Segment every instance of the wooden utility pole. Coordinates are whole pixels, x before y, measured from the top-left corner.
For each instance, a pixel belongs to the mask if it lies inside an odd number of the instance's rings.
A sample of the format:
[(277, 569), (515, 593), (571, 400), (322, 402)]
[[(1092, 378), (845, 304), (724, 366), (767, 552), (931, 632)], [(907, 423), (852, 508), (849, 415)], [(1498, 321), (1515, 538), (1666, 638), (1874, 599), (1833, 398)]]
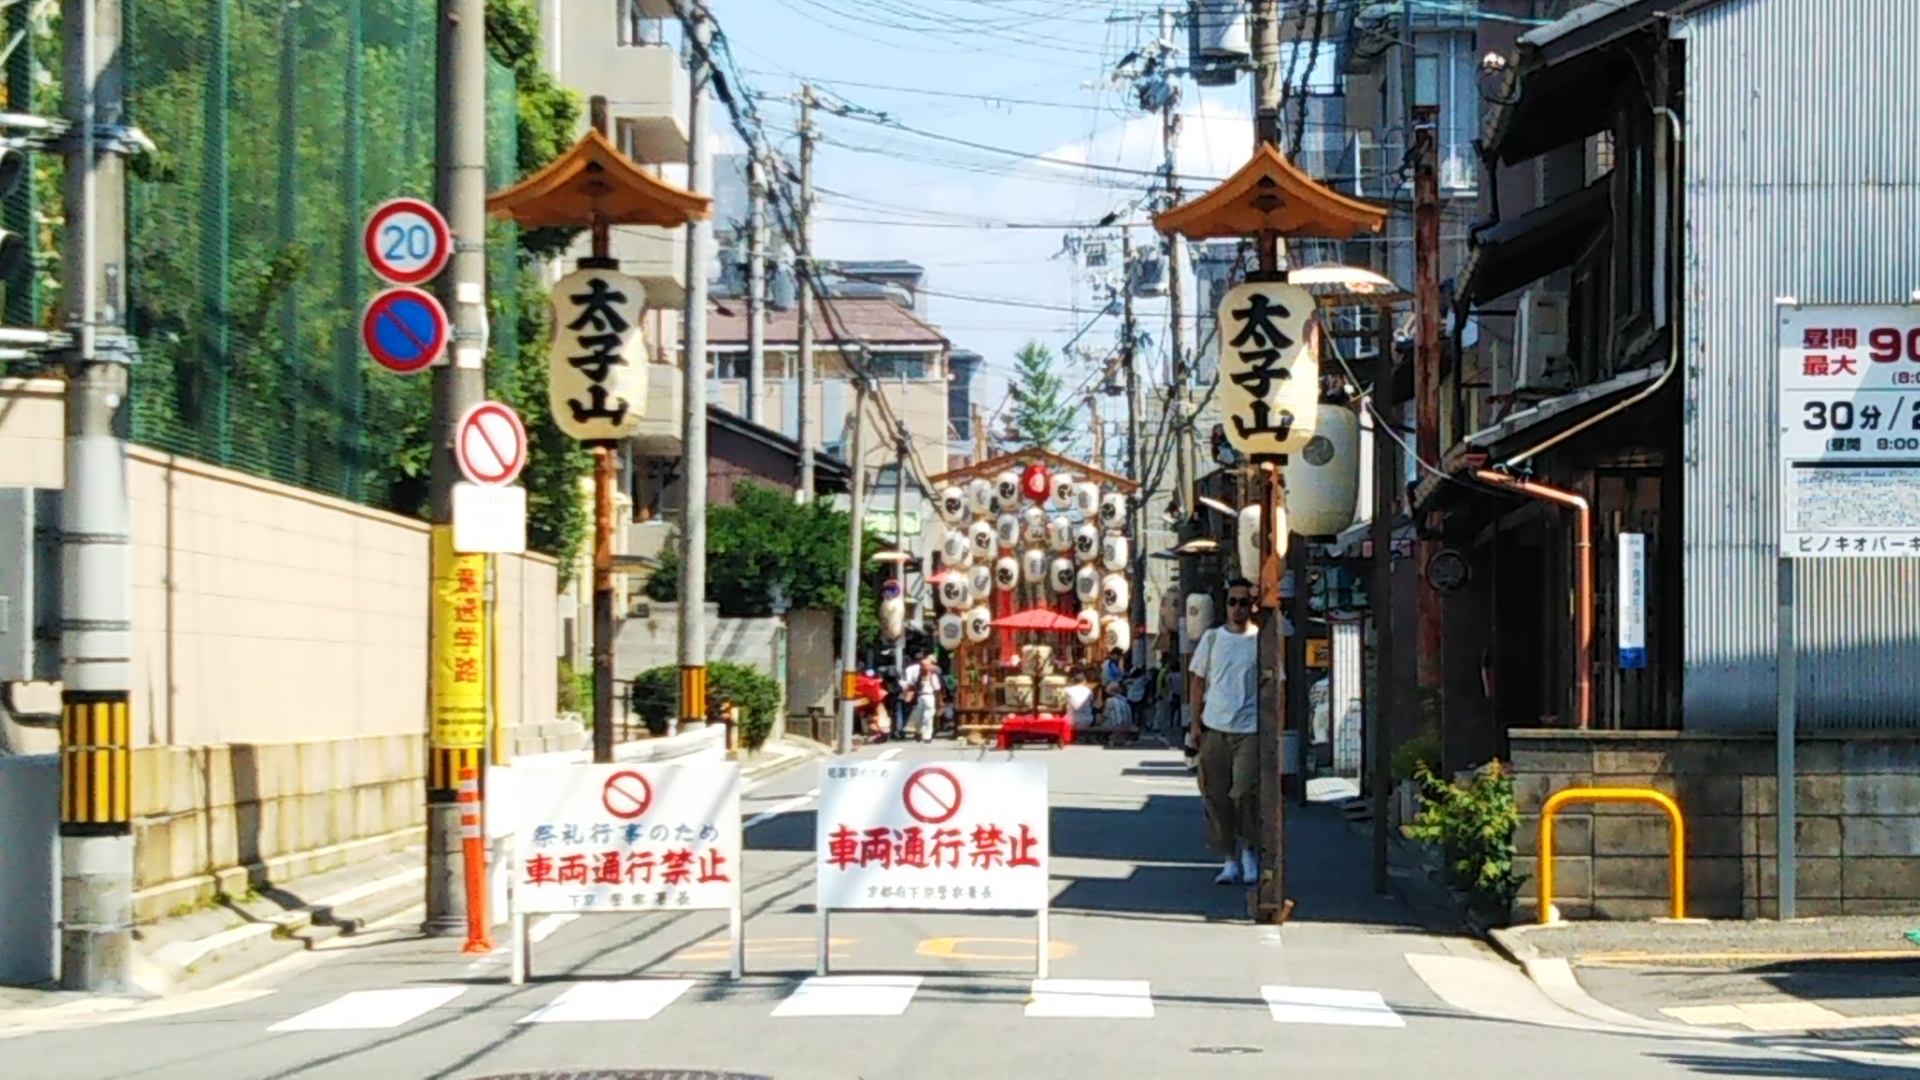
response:
[(813, 161), (816, 133), (812, 120), (815, 97), (810, 84), (801, 84), (799, 107), (800, 165), (800, 189), (797, 212), (798, 250), (794, 255), (797, 290), (797, 354), (796, 435), (800, 445), (799, 482), (796, 498), (801, 503), (811, 502), (815, 492), (815, 470), (811, 396), (814, 380), (814, 291), (812, 254), (813, 180)]
[(1394, 427), (1398, 413), (1394, 390), (1394, 327), (1391, 307), (1384, 305), (1378, 309), (1378, 345), (1369, 404), (1374, 419), (1373, 452), (1374, 492), (1371, 527), (1373, 562), (1369, 604), (1374, 626), (1376, 674), (1372, 701), (1365, 721), (1372, 804), (1372, 867), (1375, 892), (1388, 893), (1389, 811), (1391, 732), (1396, 708), (1394, 598), (1392, 539), (1398, 511), (1402, 471)]
[[(1441, 205), (1438, 178), (1438, 107), (1415, 105), (1412, 109), (1416, 342), (1414, 381), (1415, 388), (1416, 452), (1422, 462), (1438, 463), (1441, 453), (1440, 411), (1443, 359), (1439, 257)], [(1446, 747), (1442, 664), (1443, 618), (1442, 597), (1426, 579), (1425, 568), (1440, 548), (1437, 540), (1419, 540), (1417, 602), (1418, 714), (1422, 725), (1433, 729)], [(1443, 760), (1449, 768), (1455, 763), (1452, 752), (1443, 752)]]

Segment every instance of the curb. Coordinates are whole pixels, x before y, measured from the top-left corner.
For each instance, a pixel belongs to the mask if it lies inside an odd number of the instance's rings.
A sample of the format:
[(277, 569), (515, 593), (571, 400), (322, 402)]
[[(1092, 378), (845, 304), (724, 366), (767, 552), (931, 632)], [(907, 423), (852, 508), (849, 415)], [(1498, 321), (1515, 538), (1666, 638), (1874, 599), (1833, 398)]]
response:
[(1545, 956), (1525, 938), (1537, 927), (1492, 928), (1485, 936), (1490, 945), (1506, 959), (1517, 966), (1546, 997), (1561, 1008), (1593, 1021), (1665, 1036), (1730, 1041), (1751, 1037), (1751, 1033), (1737, 1032), (1726, 1029), (1655, 1021), (1620, 1010), (1596, 999), (1579, 983), (1571, 963), (1563, 958)]
[(744, 783), (757, 783), (782, 774), (828, 755), (829, 751), (824, 748), (815, 748), (799, 742), (781, 742), (780, 747), (794, 751), (749, 763), (742, 762), (741, 775)]

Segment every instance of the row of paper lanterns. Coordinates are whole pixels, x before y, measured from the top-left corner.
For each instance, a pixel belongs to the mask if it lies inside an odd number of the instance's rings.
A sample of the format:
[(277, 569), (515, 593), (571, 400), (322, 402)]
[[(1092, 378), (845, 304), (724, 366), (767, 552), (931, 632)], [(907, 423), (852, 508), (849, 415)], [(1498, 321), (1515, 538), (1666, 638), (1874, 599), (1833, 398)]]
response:
[[(942, 647), (953, 649), (965, 642), (984, 643), (992, 637), (992, 613), (984, 606), (975, 606), (964, 612), (950, 612), (941, 616), (936, 625), (937, 639)], [(1102, 615), (1091, 607), (1079, 612), (1076, 634), (1080, 641), (1087, 644), (1101, 643), (1108, 649), (1128, 650), (1131, 643), (1130, 625), (1125, 615)]]
[[(1073, 593), (1083, 606), (1097, 607), (1115, 615), (1127, 612), (1130, 599), (1130, 588), (1127, 578), (1119, 572), (1102, 573), (1093, 565), (1075, 566), (1064, 558), (1055, 558), (1045, 568), (1045, 581), (1055, 594)], [(1008, 593), (1019, 585), (1022, 568), (1010, 557), (1003, 557), (991, 566), (976, 565), (963, 570), (950, 570), (940, 580), (938, 594), (942, 607), (952, 611), (960, 611), (986, 602), (996, 590)], [(1039, 553), (1029, 551), (1027, 571), (1045, 558)]]
[(1037, 466), (1029, 466), (1024, 478), (1009, 470), (992, 479), (976, 478), (964, 487), (955, 485), (944, 488), (938, 498), (937, 508), (942, 520), (950, 526), (960, 525), (971, 518), (998, 518), (1021, 509), (1023, 501), (1031, 504), (1029, 511), (1050, 509), (1060, 514), (1075, 512), (1088, 519), (1097, 518), (1111, 527), (1123, 524), (1127, 515), (1127, 501), (1124, 495), (1106, 493), (1095, 483), (1067, 477), (1053, 477)]
[[(948, 568), (963, 571), (975, 565), (991, 565), (996, 556), (1011, 559), (1023, 541), (1030, 545), (1020, 556), (1020, 565), (1030, 565), (1037, 558), (1043, 566), (1051, 551), (1067, 562), (1100, 563), (1115, 571), (1126, 568), (1132, 550), (1127, 536), (1119, 532), (1104, 533), (1088, 523), (1076, 526), (1060, 517), (1040, 524), (1038, 528), (1023, 529), (1010, 519), (1003, 519), (998, 528), (978, 521), (969, 529), (949, 529), (942, 538), (942, 563)], [(1045, 577), (1045, 569), (1029, 570), (1025, 576), (1030, 583), (1041, 584)]]

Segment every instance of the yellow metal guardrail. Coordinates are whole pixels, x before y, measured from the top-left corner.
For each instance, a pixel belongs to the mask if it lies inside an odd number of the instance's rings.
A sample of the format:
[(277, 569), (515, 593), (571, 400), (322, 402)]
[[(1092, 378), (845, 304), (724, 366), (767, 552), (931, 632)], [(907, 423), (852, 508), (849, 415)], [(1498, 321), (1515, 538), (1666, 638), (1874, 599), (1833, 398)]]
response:
[(1537, 902), (1539, 922), (1543, 925), (1552, 922), (1553, 860), (1553, 817), (1564, 805), (1577, 802), (1635, 802), (1656, 804), (1667, 813), (1671, 827), (1672, 917), (1677, 920), (1685, 919), (1685, 834), (1683, 813), (1677, 803), (1664, 793), (1648, 788), (1623, 788), (1584, 787), (1563, 789), (1550, 796), (1541, 809), (1538, 846), (1539, 884)]

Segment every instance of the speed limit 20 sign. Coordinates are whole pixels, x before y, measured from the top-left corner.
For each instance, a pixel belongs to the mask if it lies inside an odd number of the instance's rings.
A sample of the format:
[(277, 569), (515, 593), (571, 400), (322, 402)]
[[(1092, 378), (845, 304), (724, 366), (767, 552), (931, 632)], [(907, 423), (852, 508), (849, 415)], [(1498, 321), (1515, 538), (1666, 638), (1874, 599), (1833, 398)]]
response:
[(398, 285), (419, 285), (436, 277), (445, 267), (452, 253), (452, 238), (447, 220), (431, 203), (415, 198), (398, 198), (380, 205), (369, 215), (363, 238), (366, 255), (372, 268), (384, 279)]

